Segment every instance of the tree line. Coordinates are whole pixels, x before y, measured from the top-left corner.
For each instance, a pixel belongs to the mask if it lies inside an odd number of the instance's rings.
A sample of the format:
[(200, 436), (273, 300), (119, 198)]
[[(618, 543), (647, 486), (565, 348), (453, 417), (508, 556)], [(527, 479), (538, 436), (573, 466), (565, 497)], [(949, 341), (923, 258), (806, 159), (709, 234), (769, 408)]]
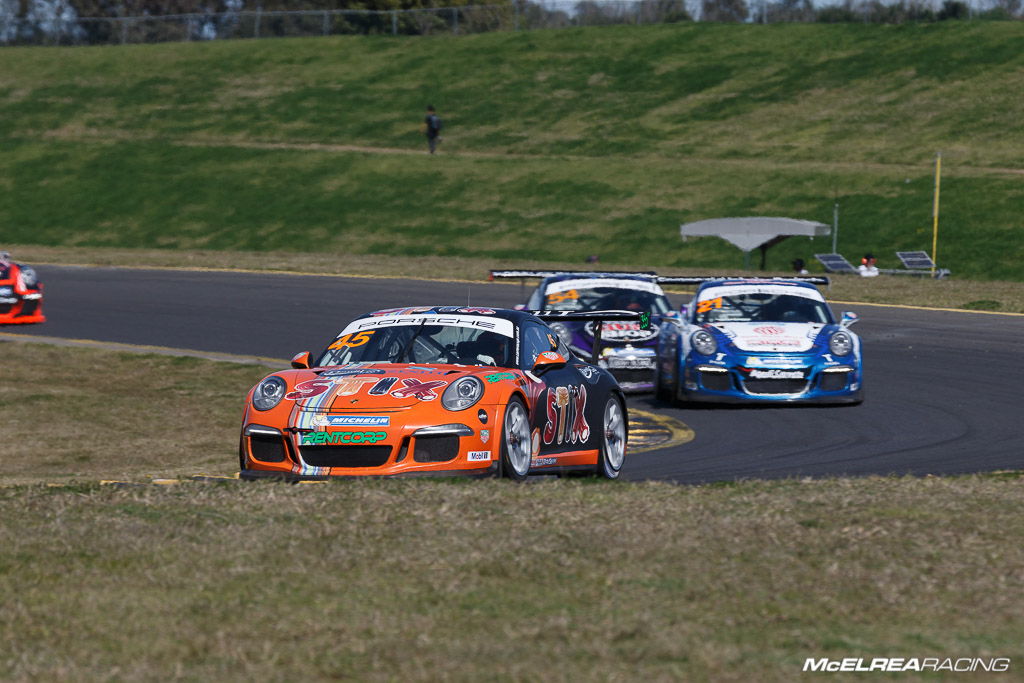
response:
[(941, 7), (927, 0), (842, 0), (837, 4), (817, 4), (809, 0), (543, 0), (484, 0), (484, 7), (473, 0), (0, 0), (0, 44), (147, 42), (248, 37), (386, 33), (412, 35), (439, 32), (462, 32), (636, 23), (666, 23), (692, 21), (752, 23), (807, 22), (838, 23), (847, 22), (891, 24), (975, 19), (1004, 20), (1022, 18), (1022, 0), (942, 0)]

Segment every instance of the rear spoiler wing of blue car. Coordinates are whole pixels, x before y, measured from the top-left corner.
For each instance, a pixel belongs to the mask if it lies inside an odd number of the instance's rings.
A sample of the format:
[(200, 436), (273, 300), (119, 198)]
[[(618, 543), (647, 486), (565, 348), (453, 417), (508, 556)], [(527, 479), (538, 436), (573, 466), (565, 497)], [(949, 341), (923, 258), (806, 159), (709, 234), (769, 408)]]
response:
[(518, 278), (536, 278), (540, 279), (560, 275), (600, 276), (609, 275), (627, 275), (642, 276), (652, 278), (656, 277), (656, 273), (652, 271), (647, 272), (590, 270), (583, 271), (563, 270), (493, 270), (489, 272), (488, 280), (493, 281), (497, 279)]
[(830, 279), (823, 276), (761, 277), (736, 275), (738, 276), (659, 276), (654, 279), (657, 284), (697, 285), (707, 282), (730, 280), (771, 283), (776, 282), (801, 282), (819, 285), (829, 285)]
[[(525, 311), (531, 313), (545, 322), (569, 322), (592, 321), (606, 322), (611, 321), (622, 321), (637, 322), (642, 329), (649, 329), (651, 322), (650, 313), (624, 310), (576, 311), (547, 310)], [(603, 328), (603, 324), (596, 324), (593, 330), (593, 341), (591, 362), (596, 365), (598, 362)]]

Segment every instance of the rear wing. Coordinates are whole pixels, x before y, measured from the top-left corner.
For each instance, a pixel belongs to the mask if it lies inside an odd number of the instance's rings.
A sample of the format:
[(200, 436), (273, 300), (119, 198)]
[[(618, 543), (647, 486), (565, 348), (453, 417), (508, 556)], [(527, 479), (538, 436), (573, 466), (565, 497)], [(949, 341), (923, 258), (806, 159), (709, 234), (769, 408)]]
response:
[(716, 281), (729, 280), (738, 280), (770, 283), (775, 282), (803, 282), (818, 285), (829, 285), (829, 278), (822, 276), (796, 276), (784, 277), (778, 276), (768, 277), (746, 276), (681, 276), (677, 277), (667, 276), (660, 276), (655, 278), (656, 284), (670, 284), (693, 285)]
[[(651, 322), (650, 312), (643, 312), (620, 310), (583, 311), (536, 310), (534, 311), (526, 311), (547, 322), (560, 322), (598, 321), (602, 323), (608, 321), (622, 321), (637, 322), (642, 329), (649, 329)], [(591, 362), (596, 365), (599, 358), (601, 337), (603, 330), (603, 324), (596, 324), (593, 329), (594, 343), (593, 341)]]
[(497, 279), (512, 278), (536, 278), (540, 279), (560, 275), (585, 275), (590, 276), (613, 275), (632, 275), (650, 277), (652, 278), (656, 276), (656, 272), (618, 271), (598, 271), (592, 270), (584, 271), (562, 270), (493, 270), (489, 272), (488, 280), (493, 281)]

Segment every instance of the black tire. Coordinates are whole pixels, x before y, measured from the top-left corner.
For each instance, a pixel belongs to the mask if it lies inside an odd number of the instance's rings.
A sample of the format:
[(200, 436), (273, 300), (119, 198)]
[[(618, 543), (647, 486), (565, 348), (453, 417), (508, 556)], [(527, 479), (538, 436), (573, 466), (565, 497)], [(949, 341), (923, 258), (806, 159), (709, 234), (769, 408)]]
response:
[(615, 479), (619, 477), (625, 458), (627, 431), (627, 415), (622, 403), (617, 396), (609, 396), (602, 414), (602, 431), (598, 461), (594, 471), (596, 476), (608, 479)]
[(245, 448), (244, 435), (240, 436), (239, 447), (239, 470), (240, 472), (245, 470), (245, 458), (246, 460)]
[(523, 481), (528, 477), (532, 456), (532, 446), (530, 425), (528, 412), (520, 397), (514, 396), (509, 401), (502, 420), (501, 433), (499, 472), (501, 477), (508, 478), (517, 481)]
[(656, 370), (655, 385), (655, 395), (657, 400), (671, 404), (675, 399), (674, 379), (667, 384), (664, 382), (665, 376), (661, 369), (660, 361)]

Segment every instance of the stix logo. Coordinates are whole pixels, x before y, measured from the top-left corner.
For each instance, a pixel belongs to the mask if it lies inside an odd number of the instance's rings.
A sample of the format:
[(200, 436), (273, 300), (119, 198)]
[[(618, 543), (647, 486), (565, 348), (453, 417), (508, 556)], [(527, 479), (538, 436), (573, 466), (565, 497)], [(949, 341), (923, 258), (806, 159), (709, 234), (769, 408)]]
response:
[(324, 377), (319, 377), (314, 379), (304, 381), (295, 385), (293, 391), (286, 394), (284, 398), (292, 400), (303, 400), (318, 396), (335, 387), (335, 396), (341, 396), (354, 395), (366, 384), (377, 382), (375, 378), (363, 378), (341, 377), (336, 378)]
[(587, 393), (584, 385), (549, 388), (547, 396), (547, 420), (543, 432), (543, 440), (545, 444), (582, 443), (588, 441), (590, 436), (590, 428), (585, 416)]
[(364, 432), (309, 432), (302, 434), (301, 445), (336, 445), (359, 444), (373, 444), (387, 438), (387, 433), (382, 431), (368, 431)]
[(404, 386), (391, 392), (391, 396), (398, 398), (414, 397), (422, 401), (431, 401), (436, 399), (437, 395), (434, 390), (446, 386), (448, 382), (439, 380), (435, 380), (423, 382), (414, 378), (403, 378), (402, 382)]

